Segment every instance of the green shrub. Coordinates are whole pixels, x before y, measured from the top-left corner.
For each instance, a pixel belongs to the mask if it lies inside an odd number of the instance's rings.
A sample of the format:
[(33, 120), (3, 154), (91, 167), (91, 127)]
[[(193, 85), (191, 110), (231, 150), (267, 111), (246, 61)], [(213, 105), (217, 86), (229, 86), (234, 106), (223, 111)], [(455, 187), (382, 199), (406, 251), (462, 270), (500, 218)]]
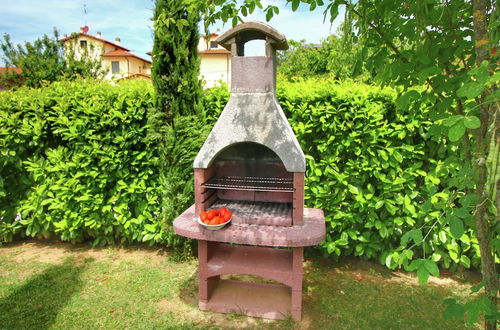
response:
[[(58, 235), (61, 239), (75, 241), (92, 240), (95, 245), (122, 242), (146, 242), (177, 245), (185, 240), (172, 232), (171, 221), (193, 202), (193, 182), (192, 161), (227, 101), (229, 95), (225, 87), (206, 90), (204, 116), (176, 116), (172, 130), (166, 127), (161, 136), (149, 127), (147, 113), (153, 106), (153, 91), (150, 83), (131, 82), (117, 86), (101, 83), (79, 81), (75, 83), (59, 83), (37, 90), (24, 89), (0, 94), (0, 241), (11, 241), (16, 234), (21, 236)], [(306, 206), (323, 208), (327, 222), (327, 238), (319, 249), (328, 256), (354, 255), (377, 260), (392, 268), (426, 254), (446, 267), (479, 265), (479, 253), (470, 213), (474, 196), (464, 193), (472, 187), (456, 179), (464, 169), (460, 150), (430, 136), (429, 130), (440, 129), (439, 121), (432, 120), (416, 90), (407, 101), (408, 109), (396, 105), (397, 91), (348, 82), (338, 83), (319, 79), (279, 84), (278, 98), (307, 157), (306, 190)], [(170, 163), (163, 167), (167, 173), (160, 177), (158, 142), (160, 138), (166, 142)]]
[[(327, 239), (321, 246), (325, 254), (337, 256), (344, 255), (353, 255), (376, 259), (392, 268), (400, 264), (407, 265), (409, 260), (428, 255), (448, 268), (460, 264), (468, 268), (472, 263), (477, 266), (480, 261), (477, 241), (471, 228), (473, 221), (470, 213), (471, 197), (463, 192), (469, 187), (454, 182), (452, 178), (464, 167), (457, 150), (445, 144), (444, 140), (434, 140), (430, 138), (429, 130), (436, 129), (425, 106), (418, 102), (418, 91), (413, 92), (415, 96), (406, 110), (396, 106), (397, 91), (347, 82), (340, 84), (329, 81), (308, 80), (284, 85), (278, 91), (280, 101), (307, 157), (306, 190), (306, 206), (322, 208), (325, 212), (327, 223)], [(453, 220), (458, 217), (466, 223), (465, 227), (454, 231)]]

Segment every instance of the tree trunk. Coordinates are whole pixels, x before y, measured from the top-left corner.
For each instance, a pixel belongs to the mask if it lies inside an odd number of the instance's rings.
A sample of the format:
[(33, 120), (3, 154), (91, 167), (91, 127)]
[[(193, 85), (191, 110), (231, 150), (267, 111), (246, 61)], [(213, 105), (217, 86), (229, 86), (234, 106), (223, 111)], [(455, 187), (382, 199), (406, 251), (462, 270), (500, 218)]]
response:
[[(492, 121), (497, 121), (497, 117), (495, 113), (497, 104), (487, 106), (481, 105), (481, 126), (475, 133), (477, 146), (474, 161), (476, 172), (476, 187), (479, 200), (475, 215), (476, 233), (480, 248), (481, 258), (481, 267), (482, 277), (485, 284), (485, 291), (486, 295), (494, 305), (496, 305), (498, 292), (498, 280), (495, 262), (493, 252), (489, 245), (490, 240), (489, 233), (489, 224), (488, 220), (490, 215), (488, 209), (489, 203), (495, 202), (489, 194), (492, 188), (487, 186), (488, 170), (486, 166), (490, 142), (499, 143), (498, 138), (498, 134), (495, 125)], [(489, 60), (489, 50), (491, 47), (488, 34), (488, 15), (487, 11), (488, 5), (486, 0), (473, 0), (473, 17), (476, 60), (478, 66), (485, 60)], [(485, 329), (496, 329), (496, 321), (485, 321)], [(495, 179), (489, 184), (496, 185)], [(482, 104), (485, 94), (480, 101)], [(489, 130), (490, 126), (494, 128)]]

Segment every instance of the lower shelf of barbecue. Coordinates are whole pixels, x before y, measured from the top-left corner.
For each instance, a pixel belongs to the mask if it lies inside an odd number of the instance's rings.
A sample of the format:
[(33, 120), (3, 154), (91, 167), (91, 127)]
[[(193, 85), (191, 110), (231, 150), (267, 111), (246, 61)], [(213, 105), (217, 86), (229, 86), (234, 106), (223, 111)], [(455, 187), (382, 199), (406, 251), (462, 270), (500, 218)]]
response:
[(259, 276), (274, 280), (287, 285), (291, 286), (293, 282), (293, 267), (292, 269), (293, 258), (292, 251), (273, 248), (246, 246), (240, 246), (217, 243), (212, 243), (212, 252), (207, 264), (207, 277), (217, 276), (224, 274), (246, 274)]
[(200, 302), (200, 309), (213, 311), (223, 313), (231, 313), (242, 314), (255, 317), (260, 317), (274, 319), (283, 319), (291, 315), (291, 289), (287, 286), (263, 283), (244, 282), (228, 280), (220, 280), (207, 302)]

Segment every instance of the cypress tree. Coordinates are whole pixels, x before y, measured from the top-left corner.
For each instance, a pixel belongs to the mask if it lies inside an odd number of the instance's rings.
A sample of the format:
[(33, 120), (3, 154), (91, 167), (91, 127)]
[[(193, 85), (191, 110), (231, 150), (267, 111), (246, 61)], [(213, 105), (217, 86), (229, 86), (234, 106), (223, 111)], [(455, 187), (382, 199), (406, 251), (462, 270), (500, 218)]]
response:
[[(155, 91), (155, 106), (149, 112), (150, 137), (156, 140), (158, 147), (158, 155), (161, 189), (160, 196), (161, 212), (160, 216), (169, 227), (174, 218), (192, 202), (192, 197), (187, 200), (185, 196), (193, 196), (193, 179), (192, 162), (203, 141), (205, 135), (199, 133), (204, 127), (202, 104), (203, 91), (199, 76), (199, 66), (198, 47), (199, 39), (198, 24), (200, 20), (200, 13), (204, 4), (204, 0), (156, 0), (154, 14), (154, 42), (153, 51), (152, 78)], [(171, 230), (167, 232), (169, 245), (178, 245), (183, 244), (184, 250), (190, 246)]]
[(163, 114), (167, 124), (173, 124), (175, 116), (201, 114), (201, 107), (202, 87), (199, 78), (199, 59), (197, 50), (199, 39), (198, 24), (201, 18), (200, 13), (202, 1), (198, 0), (156, 0), (154, 15), (154, 39), (152, 73), (153, 84), (156, 91), (156, 109)]

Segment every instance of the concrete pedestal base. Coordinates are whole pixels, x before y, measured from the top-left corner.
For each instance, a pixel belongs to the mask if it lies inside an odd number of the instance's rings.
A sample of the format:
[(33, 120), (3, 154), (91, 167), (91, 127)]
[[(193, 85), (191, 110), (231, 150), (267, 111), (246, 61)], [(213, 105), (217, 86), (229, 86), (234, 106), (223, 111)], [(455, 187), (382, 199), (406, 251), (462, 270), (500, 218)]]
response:
[[(325, 239), (325, 224), (323, 212), (318, 209), (305, 208), (303, 225), (297, 226), (277, 226), (237, 223), (232, 223), (220, 230), (211, 231), (198, 224), (195, 215), (194, 204), (174, 221), (174, 232), (180, 235), (198, 240), (199, 278), (199, 305), (201, 309), (225, 313), (237, 313), (264, 318), (281, 319), (291, 315), (294, 320), (300, 321), (302, 308), (303, 247), (318, 244)], [(226, 274), (239, 274), (254, 275), (276, 281), (284, 285), (274, 285), (221, 280), (220, 276)], [(277, 247), (287, 247), (282, 249)]]
[[(199, 269), (199, 305), (202, 310), (210, 310), (225, 313), (234, 313), (273, 319), (283, 319), (291, 315), (294, 320), (300, 321), (301, 317), (303, 247), (287, 250), (263, 247), (239, 246), (199, 240), (198, 245)], [(272, 279), (285, 285), (220, 280), (220, 276), (225, 274), (246, 274)]]
[(220, 280), (214, 289), (208, 301), (200, 301), (199, 306), (201, 310), (208, 310), (223, 313), (233, 313), (246, 315), (254, 317), (260, 317), (272, 319), (283, 319), (292, 314), (291, 307), (291, 291), (289, 287), (282, 285), (277, 285), (261, 283), (255, 283), (225, 280)]

